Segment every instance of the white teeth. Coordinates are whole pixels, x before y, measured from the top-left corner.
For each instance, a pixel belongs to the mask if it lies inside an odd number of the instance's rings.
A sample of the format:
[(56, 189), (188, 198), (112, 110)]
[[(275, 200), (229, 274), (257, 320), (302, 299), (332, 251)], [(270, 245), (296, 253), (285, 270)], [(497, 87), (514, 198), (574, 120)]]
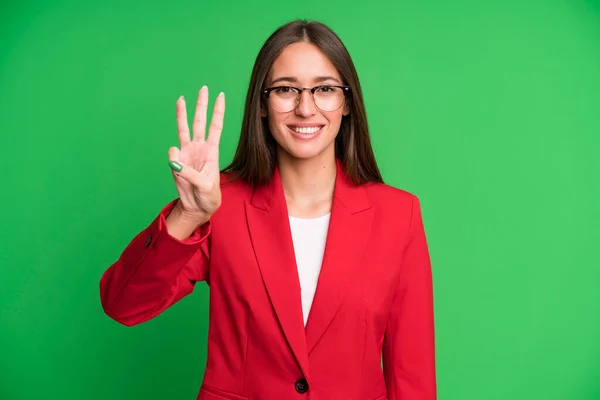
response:
[(305, 134), (311, 134), (315, 133), (321, 129), (321, 127), (291, 127), (295, 132)]

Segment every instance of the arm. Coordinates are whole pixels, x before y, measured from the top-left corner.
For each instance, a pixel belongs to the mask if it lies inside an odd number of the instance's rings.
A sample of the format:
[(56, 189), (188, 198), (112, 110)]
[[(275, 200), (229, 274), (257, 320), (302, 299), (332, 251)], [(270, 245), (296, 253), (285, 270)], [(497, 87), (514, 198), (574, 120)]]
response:
[(178, 201), (174, 200), (163, 208), (155, 220), (129, 243), (117, 261), (105, 271), (100, 281), (100, 294), (102, 306), (106, 314), (118, 322), (128, 326), (139, 324), (153, 318), (191, 292), (196, 281), (206, 280), (208, 276), (209, 256), (210, 221), (195, 229), (190, 237), (181, 240), (168, 233), (166, 219)]
[(383, 344), (383, 368), (389, 400), (436, 400), (435, 350), (432, 276), (429, 253), (423, 226), (419, 200), (414, 196), (409, 230), (399, 277), (397, 290), (392, 306)]

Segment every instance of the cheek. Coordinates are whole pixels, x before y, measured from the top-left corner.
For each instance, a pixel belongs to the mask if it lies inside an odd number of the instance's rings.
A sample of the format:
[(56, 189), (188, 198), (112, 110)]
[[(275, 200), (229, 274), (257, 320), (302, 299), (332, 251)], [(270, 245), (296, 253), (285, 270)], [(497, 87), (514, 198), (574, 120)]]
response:
[(329, 121), (330, 127), (331, 128), (336, 128), (337, 130), (341, 124), (342, 119), (343, 115), (343, 110), (337, 110), (337, 111), (324, 114), (328, 121)]
[(274, 136), (279, 136), (280, 134), (281, 129), (283, 129), (282, 125), (285, 118), (283, 118), (279, 115), (272, 115), (272, 114), (267, 117), (269, 129)]

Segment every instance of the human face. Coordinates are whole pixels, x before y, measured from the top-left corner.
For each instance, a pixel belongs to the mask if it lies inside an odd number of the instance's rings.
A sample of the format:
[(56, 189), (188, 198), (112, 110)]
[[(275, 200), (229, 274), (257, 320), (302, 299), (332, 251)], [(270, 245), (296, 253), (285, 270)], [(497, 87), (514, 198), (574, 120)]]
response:
[[(268, 118), (268, 125), (271, 133), (278, 145), (278, 156), (290, 156), (297, 159), (311, 159), (319, 157), (335, 160), (335, 140), (341, 124), (342, 116), (350, 114), (346, 104), (334, 111), (323, 111), (315, 107), (310, 91), (302, 91), (298, 105), (294, 110), (284, 113), (278, 112), (267, 106), (261, 109), (261, 115)], [(287, 46), (275, 61), (266, 79), (266, 87), (285, 85), (300, 87), (312, 87), (323, 84), (338, 85), (343, 85), (342, 79), (331, 61), (315, 45), (304, 42), (299, 42)], [(298, 132), (299, 128), (305, 133)]]

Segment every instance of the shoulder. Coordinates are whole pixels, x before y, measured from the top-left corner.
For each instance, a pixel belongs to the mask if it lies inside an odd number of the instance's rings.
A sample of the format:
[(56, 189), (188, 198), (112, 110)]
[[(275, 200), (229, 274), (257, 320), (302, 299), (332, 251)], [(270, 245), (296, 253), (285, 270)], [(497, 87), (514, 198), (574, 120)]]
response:
[(418, 197), (414, 194), (406, 190), (382, 183), (368, 183), (363, 185), (367, 198), (372, 205), (387, 208), (391, 207), (395, 209), (402, 208), (406, 208), (411, 209), (414, 203), (418, 201)]
[(243, 180), (238, 178), (234, 173), (230, 172), (220, 172), (220, 188), (224, 198), (229, 197), (245, 198), (251, 194), (253, 189), (248, 183)]
[(230, 189), (233, 188), (237, 188), (245, 186), (250, 186), (246, 182), (238, 178), (236, 174), (232, 172), (220, 172), (220, 184), (221, 188), (226, 188)]
[(391, 226), (398, 229), (419, 230), (423, 229), (421, 206), (419, 197), (415, 194), (403, 189), (395, 187), (390, 185), (378, 183), (375, 183), (366, 185), (365, 190), (369, 202), (382, 225), (387, 226)]

